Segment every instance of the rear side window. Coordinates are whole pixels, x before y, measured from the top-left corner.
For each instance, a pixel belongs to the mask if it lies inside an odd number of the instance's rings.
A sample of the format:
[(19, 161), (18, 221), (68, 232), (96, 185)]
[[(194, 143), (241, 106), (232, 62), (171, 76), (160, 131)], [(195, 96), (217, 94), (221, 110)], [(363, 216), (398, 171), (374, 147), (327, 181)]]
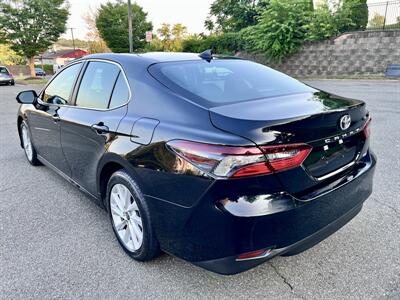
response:
[(58, 104), (67, 105), (71, 94), (75, 81), (78, 75), (82, 65), (82, 63), (77, 63), (65, 68), (59, 73), (57, 75), (50, 83), (46, 88), (44, 92), (41, 100), (47, 103)]
[(81, 82), (80, 85), (76, 100), (76, 105), (84, 108), (107, 109), (110, 101), (117, 78), (119, 77), (120, 69), (117, 65), (105, 62), (90, 62), (87, 67)]
[(312, 91), (312, 89), (300, 82), (288, 76), (263, 65), (244, 60), (224, 59), (216, 59), (209, 62), (201, 60), (197, 61), (170, 62), (155, 64), (148, 70), (155, 78), (174, 91), (179, 93), (196, 101), (200, 104), (209, 107), (255, 99), (266, 98)]
[(113, 91), (110, 103), (109, 108), (114, 108), (122, 105), (128, 102), (129, 98), (129, 89), (125, 80), (124, 75), (120, 72), (116, 83)]

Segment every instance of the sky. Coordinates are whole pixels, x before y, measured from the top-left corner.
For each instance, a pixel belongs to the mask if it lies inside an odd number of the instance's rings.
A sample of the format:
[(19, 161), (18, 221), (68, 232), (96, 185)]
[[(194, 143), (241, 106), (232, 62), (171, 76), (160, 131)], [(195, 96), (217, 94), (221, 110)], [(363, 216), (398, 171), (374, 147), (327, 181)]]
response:
[[(137, 0), (136, 3), (141, 6), (148, 15), (148, 20), (152, 21), (154, 30), (158, 29), (162, 23), (172, 23), (170, 24), (180, 23), (184, 24), (188, 29), (188, 33), (200, 33), (204, 31), (204, 21), (208, 14), (210, 5), (214, 0)], [(86, 25), (82, 18), (86, 14), (90, 7), (94, 10), (102, 4), (111, 0), (67, 0), (70, 4), (70, 15), (67, 26), (68, 27), (74, 27), (74, 38), (84, 39), (87, 31)], [(62, 36), (66, 38), (71, 38), (70, 30)], [(132, 0), (133, 4), (136, 0)]]

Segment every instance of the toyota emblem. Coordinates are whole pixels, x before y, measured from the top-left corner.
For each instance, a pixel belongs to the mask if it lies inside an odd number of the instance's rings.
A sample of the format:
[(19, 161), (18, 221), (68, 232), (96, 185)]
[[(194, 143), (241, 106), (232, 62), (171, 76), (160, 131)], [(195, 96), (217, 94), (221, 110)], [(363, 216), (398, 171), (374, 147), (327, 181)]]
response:
[(350, 115), (347, 114), (345, 115), (340, 118), (340, 122), (339, 123), (340, 127), (342, 130), (346, 130), (350, 127), (351, 123), (351, 119)]

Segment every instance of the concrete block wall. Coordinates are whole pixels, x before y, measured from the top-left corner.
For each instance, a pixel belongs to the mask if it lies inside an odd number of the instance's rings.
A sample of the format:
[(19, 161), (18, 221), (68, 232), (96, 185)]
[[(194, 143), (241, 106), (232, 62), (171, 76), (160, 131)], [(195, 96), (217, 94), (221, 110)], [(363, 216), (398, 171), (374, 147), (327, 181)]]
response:
[(368, 31), (347, 33), (330, 40), (305, 43), (299, 51), (286, 59), (281, 63), (268, 63), (263, 55), (257, 55), (245, 53), (240, 53), (237, 55), (251, 59), (270, 66), (292, 76), (301, 77), (324, 76), (345, 76), (368, 75), (380, 76), (384, 74), (388, 64), (400, 64), (400, 30), (389, 30), (387, 31)]

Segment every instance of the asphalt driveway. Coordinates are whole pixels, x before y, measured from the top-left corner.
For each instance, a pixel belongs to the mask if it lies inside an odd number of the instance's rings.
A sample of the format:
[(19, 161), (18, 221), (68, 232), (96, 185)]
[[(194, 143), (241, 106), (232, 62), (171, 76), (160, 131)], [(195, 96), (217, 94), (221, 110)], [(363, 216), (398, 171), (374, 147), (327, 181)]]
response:
[(228, 277), (208, 272), (176, 258), (164, 255), (150, 263), (137, 263), (125, 255), (115, 239), (106, 213), (81, 192), (46, 167), (33, 167), (28, 164), (18, 143), (16, 128), (16, 114), (18, 106), (14, 99), (17, 93), (24, 89), (38, 88), (38, 86), (0, 86), (0, 299), (68, 299), (72, 298), (125, 299), (178, 299), (182, 298), (233, 299), (263, 298), (272, 299), (331, 299), (353, 298), (361, 299), (400, 299), (400, 81), (369, 81), (326, 80), (307, 82), (313, 85), (338, 94), (365, 100), (372, 115), (372, 146), (379, 159), (375, 179), (374, 192), (358, 216), (338, 232), (308, 251), (294, 257), (278, 257), (248, 272)]

